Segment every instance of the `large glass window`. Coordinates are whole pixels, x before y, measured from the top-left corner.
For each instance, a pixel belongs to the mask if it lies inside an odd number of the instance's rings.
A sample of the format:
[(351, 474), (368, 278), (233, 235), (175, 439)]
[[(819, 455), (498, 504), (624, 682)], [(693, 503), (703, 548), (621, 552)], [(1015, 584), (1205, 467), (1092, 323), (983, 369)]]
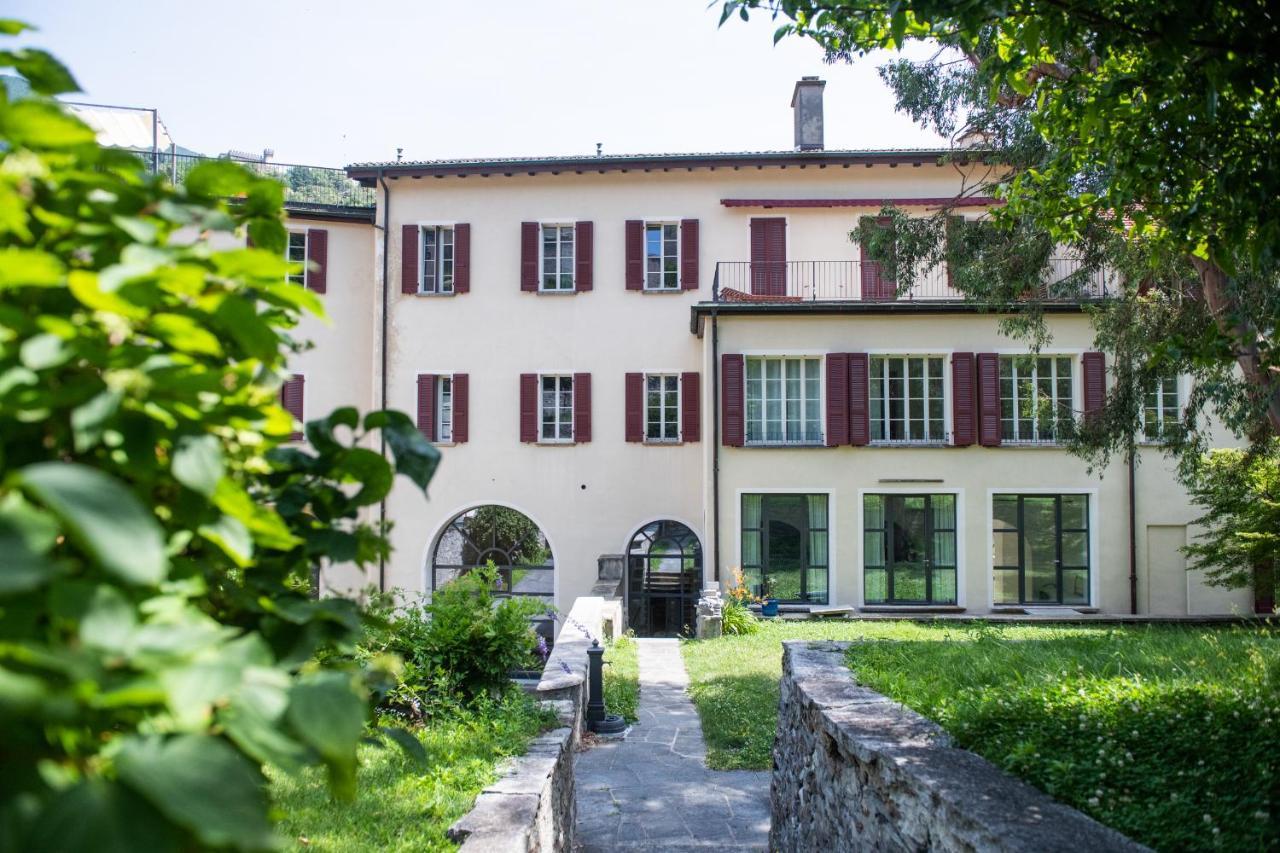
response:
[(453, 440), (452, 434), (453, 420), (453, 401), (452, 376), (442, 376), (437, 379), (437, 386), (436, 417), (438, 441), (443, 442), (449, 442)]
[(788, 602), (828, 603), (828, 496), (824, 494), (743, 494), (742, 499), (741, 566), (746, 584), (757, 594), (764, 594)]
[(573, 437), (573, 397), (572, 376), (568, 375), (541, 376), (540, 415), (540, 437), (542, 441), (571, 441)]
[(305, 285), (305, 268), (307, 256), (307, 237), (305, 231), (291, 231), (288, 235), (288, 241), (286, 249), (286, 260), (292, 264), (297, 264), (296, 271), (288, 273), (287, 278), (290, 282), (300, 285)]
[(1181, 421), (1181, 411), (1178, 386), (1178, 376), (1157, 377), (1148, 387), (1145, 395), (1143, 428), (1145, 438), (1150, 441), (1162, 441), (1171, 436), (1172, 432), (1178, 429)]
[(423, 227), (422, 232), (422, 255), (421, 292), (428, 293), (450, 294), (454, 292), (454, 232), (453, 227)]
[(545, 224), (541, 226), (542, 244), (542, 268), (541, 291), (574, 291), (574, 236), (575, 230), (573, 225), (561, 225)]
[(943, 358), (935, 356), (873, 356), (870, 360), (870, 423), (872, 440), (884, 442), (940, 442), (946, 440), (944, 402)]
[(823, 441), (821, 398), (821, 357), (747, 357), (746, 362), (746, 443), (819, 444)]
[(674, 223), (645, 223), (645, 290), (678, 290), (678, 225)]
[(993, 546), (994, 600), (996, 604), (1088, 604), (1090, 563), (1089, 544), (1089, 496), (1084, 494), (1039, 495), (997, 494), (993, 496), (992, 540)]
[(1065, 437), (1074, 424), (1072, 408), (1072, 358), (1065, 356), (1001, 356), (1000, 361), (1000, 379), (1002, 440), (1008, 442), (1055, 442)]
[(864, 599), (867, 604), (955, 604), (957, 585), (956, 497), (952, 494), (901, 495), (897, 494), (869, 494), (864, 497)]
[(645, 435), (646, 441), (657, 442), (678, 441), (680, 437), (679, 408), (679, 376), (675, 374), (647, 374), (646, 379), (646, 418)]

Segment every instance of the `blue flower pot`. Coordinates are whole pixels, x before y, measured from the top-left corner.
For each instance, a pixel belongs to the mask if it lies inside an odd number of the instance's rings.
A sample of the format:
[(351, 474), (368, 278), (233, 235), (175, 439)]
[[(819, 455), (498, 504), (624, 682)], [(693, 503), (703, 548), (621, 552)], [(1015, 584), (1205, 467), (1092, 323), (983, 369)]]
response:
[(776, 617), (779, 613), (779, 600), (775, 598), (771, 598), (764, 600), (761, 606), (761, 615), (765, 617)]

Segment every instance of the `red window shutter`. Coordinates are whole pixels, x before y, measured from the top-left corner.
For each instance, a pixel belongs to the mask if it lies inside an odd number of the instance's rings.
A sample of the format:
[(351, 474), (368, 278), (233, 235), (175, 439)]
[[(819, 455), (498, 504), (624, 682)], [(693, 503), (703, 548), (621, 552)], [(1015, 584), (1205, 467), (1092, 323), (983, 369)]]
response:
[(591, 291), (593, 287), (593, 223), (589, 221), (575, 222), (575, 243), (574, 247), (575, 257), (575, 292)]
[(700, 441), (700, 374), (696, 372), (683, 372), (681, 376), (681, 441), (686, 442), (695, 442)]
[(625, 224), (625, 289), (638, 291), (643, 290), (644, 278), (644, 223), (640, 220), (628, 220)]
[(468, 441), (469, 435), (469, 374), (454, 374), (452, 387), (453, 423), (453, 442), (458, 443), (464, 443)]
[(644, 437), (644, 378), (642, 373), (627, 373), (625, 377), (624, 410), (625, 438), (626, 442), (642, 442)]
[(521, 227), (521, 277), (520, 282), (521, 290), (525, 292), (537, 292), (539, 279), (539, 251), (540, 227), (537, 222), (522, 222)]
[(325, 293), (327, 282), (327, 229), (307, 229), (307, 252), (308, 268), (305, 275), (306, 286), (313, 291), (319, 293)]
[(975, 361), (973, 353), (952, 353), (952, 396), (953, 430), (952, 441), (955, 446), (969, 446), (975, 442), (975, 392), (974, 381)]
[(751, 286), (753, 295), (770, 295), (785, 296), (787, 291), (786, 270), (786, 218), (772, 217), (768, 218), (754, 218), (750, 220), (751, 262)]
[(454, 292), (458, 294), (468, 293), (470, 289), (470, 223), (459, 223), (454, 225)]
[(415, 224), (405, 224), (402, 228), (402, 294), (416, 294), (419, 289), (419, 279), (420, 275), (419, 262), (420, 228)]
[[(295, 421), (305, 423), (304, 401), (305, 397), (304, 389), (305, 385), (305, 377), (300, 374), (293, 374), (291, 378), (285, 381), (281, 389), (281, 401), (284, 408), (291, 414)], [(303, 439), (304, 435), (302, 431), (295, 430), (290, 436), (290, 440), (297, 441)]]
[[(896, 296), (896, 283), (884, 275), (879, 261), (870, 259), (865, 241), (860, 244), (860, 274), (863, 300), (874, 301), (894, 300)], [(866, 217), (861, 220), (862, 227), (872, 226), (885, 227), (891, 225), (891, 220), (885, 217), (874, 218)]]
[(850, 441), (849, 418), (849, 395), (850, 389), (849, 366), (849, 355), (835, 353), (826, 355), (826, 445), (831, 446), (847, 445)]
[(428, 441), (436, 441), (437, 435), (435, 418), (436, 382), (436, 376), (432, 374), (419, 374), (417, 378), (417, 423), (419, 430)]
[(726, 446), (740, 447), (744, 445), (745, 434), (744, 413), (744, 357), (740, 354), (723, 354), (721, 368), (722, 443)]
[(1082, 364), (1084, 399), (1084, 413), (1087, 420), (1095, 420), (1100, 417), (1105, 402), (1105, 355), (1100, 352), (1087, 352), (1082, 355)]
[(591, 416), (591, 373), (574, 373), (573, 378), (573, 434), (575, 443), (583, 443), (590, 442), (592, 429)]
[(519, 416), (520, 438), (521, 442), (536, 442), (538, 438), (538, 376), (534, 374), (520, 374), (520, 403)]
[(864, 446), (870, 443), (869, 407), (869, 363), (866, 353), (849, 353), (848, 358), (849, 382), (849, 444), (856, 446)]
[(1001, 442), (1001, 418), (999, 380), (999, 356), (994, 353), (980, 353), (975, 356), (977, 379), (978, 441), (983, 446), (999, 446)]
[(698, 257), (699, 253), (699, 219), (685, 219), (680, 222), (681, 286), (682, 290), (697, 290), (699, 285), (698, 279), (699, 275)]

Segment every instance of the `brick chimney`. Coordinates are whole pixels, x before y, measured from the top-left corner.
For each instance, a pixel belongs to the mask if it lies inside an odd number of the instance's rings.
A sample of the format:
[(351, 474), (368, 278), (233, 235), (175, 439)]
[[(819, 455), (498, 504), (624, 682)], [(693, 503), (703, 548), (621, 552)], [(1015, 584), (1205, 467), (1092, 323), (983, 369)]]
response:
[(794, 128), (795, 148), (800, 151), (819, 150), (824, 149), (823, 134), (824, 123), (823, 112), (823, 91), (826, 84), (816, 76), (805, 76), (796, 82), (791, 103), (794, 114)]

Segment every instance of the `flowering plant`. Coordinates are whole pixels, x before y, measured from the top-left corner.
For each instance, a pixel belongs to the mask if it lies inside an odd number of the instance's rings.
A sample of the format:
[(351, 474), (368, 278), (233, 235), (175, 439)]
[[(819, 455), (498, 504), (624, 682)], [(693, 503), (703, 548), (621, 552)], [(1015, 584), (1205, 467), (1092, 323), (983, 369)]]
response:
[(730, 601), (745, 606), (761, 603), (762, 599), (753, 593), (745, 581), (744, 574), (738, 566), (731, 569), (733, 582), (726, 595)]

